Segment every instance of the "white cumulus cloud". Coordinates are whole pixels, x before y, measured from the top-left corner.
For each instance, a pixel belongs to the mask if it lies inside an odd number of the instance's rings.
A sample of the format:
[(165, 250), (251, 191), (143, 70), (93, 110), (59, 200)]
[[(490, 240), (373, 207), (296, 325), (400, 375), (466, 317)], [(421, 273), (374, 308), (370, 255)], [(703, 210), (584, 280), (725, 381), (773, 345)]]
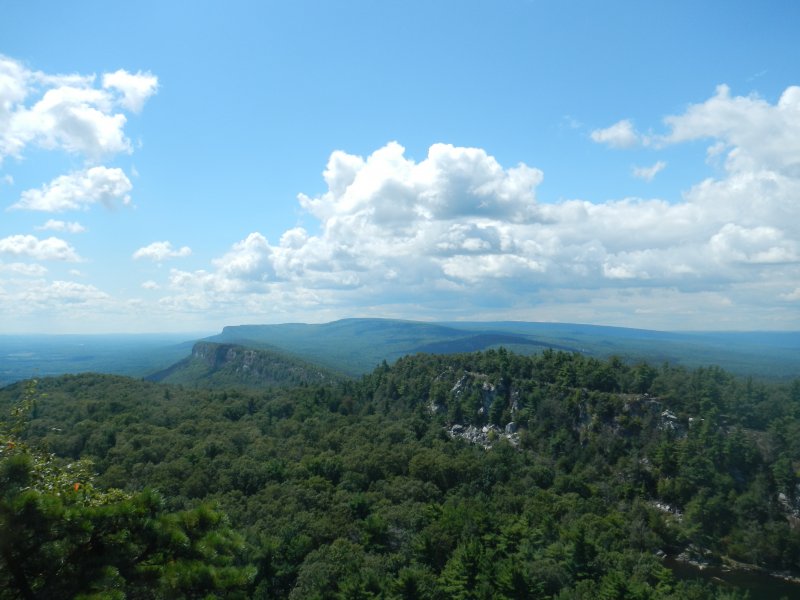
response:
[(43, 309), (62, 313), (67, 310), (83, 306), (94, 306), (99, 307), (107, 304), (111, 299), (110, 295), (92, 285), (79, 283), (71, 281), (57, 280), (49, 282), (42, 280), (35, 280), (23, 286), (15, 286), (14, 292), (7, 298), (6, 308), (10, 308), (15, 313), (28, 313)]
[(43, 277), (47, 272), (47, 268), (39, 264), (23, 263), (18, 262), (10, 263), (6, 263), (0, 262), (0, 272), (7, 273), (29, 277)]
[(797, 250), (800, 246), (797, 241), (786, 239), (784, 233), (777, 228), (764, 226), (752, 228), (747, 228), (733, 224), (726, 224), (709, 240), (710, 247), (715, 257), (722, 262), (759, 263), (763, 264), (772, 263), (791, 263), (800, 262), (800, 255)]
[[(593, 300), (593, 294), (615, 299), (630, 312), (657, 320), (659, 305), (672, 320), (679, 309), (703, 328), (711, 325), (693, 307), (691, 298), (712, 302), (732, 325), (753, 307), (788, 298), (784, 282), (800, 280), (800, 174), (787, 167), (787, 157), (775, 157), (757, 144), (772, 145), (761, 136), (730, 133), (741, 124), (713, 129), (709, 144), (724, 143), (727, 155), (760, 157), (758, 161), (731, 161), (722, 176), (699, 181), (679, 199), (567, 200), (554, 203), (538, 203), (535, 192), (544, 175), (529, 165), (503, 166), (483, 149), (437, 144), (418, 162), (407, 156), (403, 147), (393, 141), (365, 157), (334, 151), (323, 173), (327, 190), (315, 196), (299, 195), (300, 206), (319, 223), (313, 228), (294, 227), (273, 242), (254, 231), (202, 271), (171, 271), (170, 294), (163, 299), (165, 305), (207, 310), (240, 302), (255, 311), (279, 310), (276, 303), (318, 303), (319, 309), (413, 306), (431, 316), (452, 315), (457, 305), (469, 315), (524, 314), (525, 307), (549, 307), (547, 314), (578, 321), (582, 310), (595, 310), (624, 322), (624, 314)], [(759, 131), (784, 126), (792, 91), (785, 92), (777, 106), (747, 98), (745, 104), (764, 117), (750, 121)], [(595, 137), (599, 141), (624, 145), (640, 138), (629, 122)], [(662, 161), (642, 168), (638, 176), (652, 177), (666, 166)], [(769, 319), (799, 320), (786, 313), (772, 313)], [(677, 132), (680, 115), (667, 121)], [(683, 116), (692, 116), (699, 110), (691, 105)]]
[(36, 228), (39, 230), (46, 230), (71, 233), (75, 234), (82, 233), (86, 231), (85, 227), (78, 222), (69, 222), (53, 219), (49, 219), (47, 222)]
[(112, 207), (119, 203), (126, 205), (130, 203), (131, 182), (121, 169), (99, 166), (60, 176), (38, 189), (32, 189), (22, 192), (20, 200), (10, 208), (51, 212), (60, 212), (70, 210), (86, 209), (93, 204), (101, 203), (107, 207)]
[(784, 91), (776, 104), (771, 104), (766, 100), (757, 96), (732, 96), (728, 86), (722, 85), (717, 88), (715, 95), (703, 103), (692, 105), (682, 114), (664, 118), (670, 132), (661, 137), (661, 143), (672, 144), (706, 138), (712, 142), (710, 149), (711, 154), (718, 154), (727, 151), (726, 166), (730, 172), (757, 172), (765, 169), (795, 178), (800, 177), (800, 86), (791, 86)]
[(46, 91), (40, 100), (27, 109), (21, 109), (12, 115), (9, 134), (15, 141), (14, 145), (20, 148), (31, 142), (46, 149), (62, 149), (72, 153), (79, 153), (94, 159), (131, 150), (131, 146), (123, 131), (127, 120), (123, 114), (110, 112), (109, 98), (104, 92), (90, 88), (60, 87)]
[(631, 170), (634, 177), (648, 181), (652, 181), (656, 175), (664, 169), (667, 165), (667, 163), (663, 161), (657, 161), (656, 163), (648, 167), (635, 167)]
[(87, 327), (99, 320), (104, 321), (107, 327), (112, 328), (120, 323), (121, 316), (129, 317), (127, 307), (102, 290), (93, 285), (58, 279), (50, 282), (44, 278), (28, 278), (22, 279), (16, 278), (0, 279), (0, 309), (8, 324), (33, 323), (44, 324), (49, 330), (67, 333), (85, 332)]
[[(424, 156), (414, 159), (395, 141), (362, 156), (336, 150), (323, 170), (324, 192), (297, 196), (306, 222), (269, 240), (256, 226), (232, 239), (228, 250), (201, 270), (172, 270), (163, 286), (148, 280), (141, 287), (159, 292), (158, 308), (168, 314), (270, 315), (271, 320), (312, 310), (318, 317), (367, 312), (413, 317), (521, 318), (632, 323), (653, 326), (681, 319), (686, 326), (715, 327), (709, 316), (712, 306), (720, 327), (746, 323), (766, 328), (800, 326), (796, 305), (800, 262), (800, 88), (788, 88), (775, 103), (753, 96), (736, 96), (722, 86), (711, 98), (665, 119), (666, 134), (643, 137), (628, 119), (591, 134), (594, 141), (620, 147), (638, 145), (663, 146), (703, 139), (723, 166), (675, 198), (574, 199), (542, 203), (536, 196), (544, 173), (527, 164), (503, 165), (486, 150), (434, 143)], [(57, 178), (38, 189), (24, 191), (14, 208), (50, 211), (81, 209), (97, 203), (123, 204), (129, 201), (130, 181), (121, 170), (93, 167)], [(16, 260), (80, 260), (73, 248), (63, 240), (19, 235), (0, 240), (0, 251)], [(62, 282), (58, 287), (42, 284), (37, 290), (51, 298), (85, 298), (87, 304), (109, 302), (100, 290)], [(132, 257), (158, 262), (188, 256), (192, 250), (161, 240), (135, 250)], [(107, 94), (91, 105), (110, 114), (128, 97), (118, 85), (96, 90), (91, 83), (64, 80), (57, 84)], [(13, 77), (0, 81), (0, 93), (12, 99), (3, 113), (7, 118), (35, 92), (14, 87)], [(635, 168), (633, 175), (649, 181), (667, 166), (662, 160)], [(37, 276), (36, 267), (6, 267), (3, 271), (28, 277)], [(47, 229), (73, 232), (67, 221), (51, 221)]]
[(634, 128), (633, 124), (630, 120), (624, 119), (604, 129), (599, 129), (593, 130), (590, 134), (591, 139), (598, 143), (606, 144), (614, 148), (631, 148), (637, 145), (641, 142), (641, 138)]
[(483, 150), (436, 143), (423, 161), (416, 162), (406, 157), (404, 148), (393, 141), (366, 158), (334, 151), (324, 173), (329, 191), (316, 197), (299, 196), (301, 205), (322, 222), (322, 234), (314, 236), (300, 227), (287, 231), (275, 246), (255, 231), (214, 262), (213, 272), (174, 272), (174, 286), (185, 286), (193, 281), (198, 287), (220, 293), (265, 290), (275, 283), (296, 284), (308, 289), (361, 289), (387, 282), (415, 282), (464, 274), (457, 257), (481, 256), (485, 271), (499, 278), (532, 269), (541, 271), (542, 267), (533, 257), (510, 258), (504, 255), (515, 244), (509, 228), (538, 221), (535, 189), (542, 179), (541, 171), (522, 165), (505, 168)]
[(14, 256), (27, 257), (35, 260), (64, 261), (77, 262), (81, 260), (74, 248), (61, 238), (51, 237), (44, 239), (40, 239), (32, 235), (14, 235), (0, 239), (0, 253)]
[(133, 254), (133, 259), (146, 259), (158, 262), (162, 262), (168, 259), (186, 257), (191, 255), (191, 249), (186, 246), (179, 248), (173, 248), (171, 242), (167, 241), (157, 241), (136, 250)]
[(103, 74), (103, 88), (117, 90), (122, 96), (119, 102), (122, 106), (135, 113), (139, 113), (142, 109), (145, 102), (157, 91), (158, 85), (157, 77), (148, 72), (144, 74), (140, 71), (134, 74), (121, 69), (113, 73)]
[(58, 149), (80, 154), (92, 160), (132, 150), (132, 146), (124, 131), (127, 119), (124, 113), (115, 111), (116, 107), (139, 113), (146, 100), (157, 91), (158, 79), (150, 73), (131, 73), (121, 70), (103, 75), (103, 87), (97, 88), (95, 75), (72, 75), (49, 74), (31, 70), (17, 60), (0, 55), (0, 161), (6, 156), (21, 156), (27, 146), (32, 145), (47, 149)]
[(0, 54), (0, 162), (3, 156), (17, 154), (25, 144), (24, 140), (18, 138), (12, 129), (12, 120), (29, 93), (29, 87), (30, 73), (18, 62), (4, 56)]

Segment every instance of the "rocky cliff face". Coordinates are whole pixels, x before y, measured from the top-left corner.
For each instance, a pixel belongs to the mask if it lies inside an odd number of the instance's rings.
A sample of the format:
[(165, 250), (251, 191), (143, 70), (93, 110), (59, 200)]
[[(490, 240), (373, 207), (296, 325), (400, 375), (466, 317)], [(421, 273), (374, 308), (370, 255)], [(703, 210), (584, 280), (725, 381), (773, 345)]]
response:
[(185, 384), (207, 387), (241, 386), (248, 387), (278, 387), (305, 384), (320, 384), (329, 383), (339, 378), (336, 374), (317, 366), (278, 352), (244, 347), (236, 344), (222, 344), (210, 342), (199, 342), (194, 345), (190, 356), (167, 369), (149, 376), (150, 380), (168, 383)]
[(197, 342), (193, 348), (191, 356), (203, 362), (211, 368), (218, 369), (229, 363), (239, 362), (245, 370), (254, 364), (258, 355), (258, 351), (231, 344), (219, 344), (204, 342)]

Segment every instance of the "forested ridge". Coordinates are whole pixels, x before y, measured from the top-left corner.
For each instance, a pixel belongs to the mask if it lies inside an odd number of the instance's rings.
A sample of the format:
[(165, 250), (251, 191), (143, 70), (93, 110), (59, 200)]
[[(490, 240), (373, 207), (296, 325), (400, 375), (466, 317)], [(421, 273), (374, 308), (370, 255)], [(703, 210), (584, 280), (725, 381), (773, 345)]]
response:
[[(531, 357), (498, 350), (450, 356), (410, 355), (357, 380), (280, 389), (201, 390), (105, 375), (71, 375), (38, 381), (34, 394), (22, 383), (0, 390), (3, 415), (30, 395), (35, 401), (23, 406), (24, 427), (5, 428), (0, 474), (3, 529), (28, 542), (31, 555), (49, 553), (27, 578), (30, 596), (20, 590), (7, 535), (3, 545), (0, 598), (49, 597), (47, 586), (69, 571), (68, 548), (86, 553), (104, 539), (96, 530), (115, 535), (107, 514), (152, 516), (120, 523), (134, 549), (117, 563), (82, 569), (85, 590), (68, 590), (64, 596), (131, 597), (374, 598), (744, 598), (739, 591), (675, 578), (660, 558), (665, 554), (714, 563), (735, 562), (800, 574), (800, 508), (796, 469), (800, 461), (800, 381), (773, 384), (737, 378), (716, 367), (695, 369), (596, 360), (577, 354), (549, 351)], [(81, 515), (83, 543), (64, 532), (42, 531), (19, 515), (52, 507), (54, 528), (61, 510)], [(44, 465), (63, 479), (61, 491), (36, 485), (36, 465)], [(158, 539), (152, 523), (162, 523), (168, 539)], [(81, 497), (81, 484), (96, 497)]]

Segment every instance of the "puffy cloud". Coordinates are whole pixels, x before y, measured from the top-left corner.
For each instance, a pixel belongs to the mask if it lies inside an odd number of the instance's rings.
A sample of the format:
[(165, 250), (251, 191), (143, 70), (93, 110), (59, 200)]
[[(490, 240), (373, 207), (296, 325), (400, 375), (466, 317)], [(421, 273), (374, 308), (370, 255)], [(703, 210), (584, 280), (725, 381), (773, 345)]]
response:
[(61, 176), (38, 189), (27, 190), (22, 193), (19, 201), (10, 208), (54, 212), (59, 212), (68, 210), (87, 209), (91, 204), (101, 203), (108, 207), (112, 207), (118, 203), (125, 205), (130, 203), (131, 182), (121, 169), (99, 166)]
[[(116, 304), (110, 295), (92, 285), (63, 280), (47, 281), (43, 279), (0, 279), (0, 287), (5, 291), (0, 296), (0, 309), (6, 317), (16, 323), (50, 323), (55, 328), (62, 328), (68, 323), (91, 323), (96, 319), (115, 312)], [(109, 325), (113, 326), (114, 318)]]
[(666, 162), (662, 161), (657, 161), (656, 163), (648, 167), (635, 167), (631, 170), (634, 177), (642, 179), (649, 182), (653, 180), (655, 176), (667, 166)]
[(532, 274), (544, 272), (545, 268), (543, 264), (534, 259), (512, 254), (489, 254), (478, 256), (458, 255), (449, 257), (442, 262), (442, 270), (444, 274), (454, 279), (473, 283), (477, 283), (488, 278), (497, 279), (512, 278), (529, 278)]
[(622, 120), (607, 128), (594, 130), (590, 134), (591, 139), (598, 143), (606, 144), (614, 148), (630, 148), (639, 144), (641, 139), (630, 120)]
[(28, 257), (35, 260), (66, 261), (76, 262), (81, 260), (74, 248), (61, 238), (51, 237), (44, 239), (40, 239), (32, 235), (13, 235), (0, 240), (0, 253), (15, 256)]
[(161, 241), (152, 243), (147, 246), (140, 248), (133, 253), (133, 259), (148, 259), (157, 262), (162, 262), (168, 259), (186, 257), (191, 255), (191, 248), (184, 246), (178, 249), (174, 249), (170, 241)]
[[(97, 287), (68, 281), (30, 281), (0, 280), (0, 309), (4, 314), (9, 332), (26, 334), (37, 331), (51, 333), (71, 334), (102, 333), (110, 331), (125, 331), (136, 333), (143, 331), (174, 330), (178, 321), (173, 313), (159, 321), (160, 313), (146, 313), (137, 301), (120, 301)], [(183, 325), (188, 329), (192, 325)]]
[(301, 205), (322, 220), (332, 217), (357, 219), (366, 216), (376, 224), (407, 228), (409, 222), (419, 218), (438, 220), (459, 217), (482, 217), (521, 221), (532, 217), (535, 203), (534, 189), (542, 180), (542, 172), (521, 164), (515, 168), (503, 169), (496, 160), (480, 148), (458, 148), (448, 144), (433, 144), (426, 159), (418, 163), (405, 157), (405, 149), (396, 142), (391, 142), (365, 159), (338, 151), (333, 153), (323, 174), (330, 191), (314, 199), (301, 194), (299, 198)]
[(800, 261), (798, 253), (798, 242), (786, 239), (783, 232), (776, 228), (766, 227), (745, 228), (734, 224), (726, 224), (721, 230), (712, 237), (709, 244), (713, 254), (720, 262), (732, 262), (756, 264), (783, 263), (791, 263)]
[[(536, 190), (543, 173), (524, 164), (505, 168), (483, 150), (435, 144), (421, 161), (409, 159), (401, 145), (391, 142), (365, 158), (336, 150), (322, 173), (328, 190), (314, 197), (299, 194), (300, 205), (319, 222), (318, 234), (299, 227), (287, 231), (273, 244), (258, 232), (235, 244), (207, 270), (171, 272), (171, 295), (163, 300), (171, 306), (218, 307), (243, 302), (255, 313), (276, 309), (279, 302), (318, 302), (321, 308), (364, 312), (374, 307), (394, 307), (406, 316), (453, 316), (454, 306), (463, 306), (467, 317), (489, 316), (496, 306), (500, 319), (530, 306), (544, 307), (563, 320), (568, 306), (578, 320), (582, 310), (602, 310), (627, 324), (623, 314), (592, 300), (592, 294), (615, 298), (643, 323), (656, 324), (659, 305), (672, 318), (680, 315), (659, 303), (659, 297), (680, 307), (687, 320), (697, 319), (696, 326), (709, 327), (690, 299), (706, 298), (733, 325), (749, 309), (788, 295), (776, 282), (800, 280), (800, 205), (800, 179), (784, 168), (782, 159), (773, 165), (764, 159), (756, 170), (728, 170), (720, 179), (708, 179), (693, 186), (677, 201), (632, 198), (601, 202), (570, 200), (553, 203), (537, 203)], [(762, 156), (760, 150), (731, 145), (725, 137), (726, 152)], [(640, 173), (651, 177), (665, 166), (659, 161)], [(798, 323), (798, 318), (783, 314), (784, 322)], [(781, 111), (772, 106), (774, 119), (783, 119)]]
[(157, 78), (148, 72), (132, 74), (122, 70), (103, 75), (103, 88), (95, 87), (95, 75), (54, 75), (30, 70), (18, 61), (0, 55), (0, 161), (5, 156), (20, 156), (25, 147), (32, 144), (47, 149), (60, 149), (81, 154), (92, 160), (122, 152), (131, 152), (131, 144), (123, 132), (127, 121), (124, 114), (114, 111), (115, 105), (138, 113), (147, 99), (156, 92), (158, 84)]
[(274, 279), (275, 275), (272, 263), (272, 249), (266, 239), (261, 234), (252, 233), (245, 239), (235, 244), (229, 253), (218, 259), (214, 263), (220, 276), (226, 280), (243, 282), (247, 281), (258, 282)]
[(37, 227), (38, 230), (46, 230), (71, 233), (82, 233), (86, 231), (85, 227), (77, 222), (67, 222), (53, 219), (49, 219), (44, 225)]
[(122, 106), (135, 113), (139, 113), (148, 98), (157, 92), (158, 82), (157, 77), (148, 72), (143, 74), (140, 70), (135, 75), (121, 69), (113, 73), (103, 74), (103, 89), (114, 89), (120, 92), (122, 96), (119, 102)]
[(23, 147), (25, 142), (17, 137), (11, 130), (11, 122), (15, 112), (28, 94), (28, 87), (29, 73), (21, 64), (0, 54), (0, 162), (4, 155), (15, 154)]
[(276, 278), (272, 262), (273, 249), (265, 238), (260, 233), (253, 233), (243, 240), (233, 245), (230, 251), (214, 261), (215, 272), (208, 272), (203, 270), (190, 272), (173, 269), (170, 274), (170, 286), (184, 291), (192, 289), (215, 297), (219, 300), (248, 293), (262, 293), (267, 290), (267, 284)]
[[(251, 234), (214, 262), (214, 271), (174, 271), (170, 282), (175, 289), (200, 289), (221, 299), (233, 293), (273, 293), (276, 285), (296, 289), (302, 297), (315, 297), (313, 290), (361, 290), (382, 286), (435, 280), (447, 272), (462, 273), (455, 257), (462, 255), (480, 255), (488, 250), (497, 254), (495, 261), (510, 274), (521, 268), (531, 268), (535, 261), (508, 259), (501, 255), (510, 240), (506, 225), (536, 221), (535, 187), (542, 180), (541, 172), (521, 164), (507, 170), (483, 150), (439, 144), (432, 146), (426, 158), (418, 163), (406, 157), (403, 147), (393, 142), (364, 158), (334, 151), (323, 174), (329, 191), (317, 197), (300, 196), (301, 205), (322, 222), (322, 235), (311, 235), (301, 227), (286, 231), (276, 246), (258, 232)], [(490, 271), (493, 259), (483, 259)]]
[(8, 273), (30, 277), (42, 277), (47, 273), (47, 269), (43, 266), (38, 264), (22, 263), (17, 262), (13, 263), (4, 263), (0, 262), (0, 272), (4, 273)]
[(659, 139), (662, 144), (672, 144), (701, 139), (708, 139), (714, 141), (709, 150), (712, 156), (727, 151), (726, 167), (732, 172), (757, 172), (765, 169), (795, 178), (800, 177), (800, 87), (794, 86), (788, 87), (774, 105), (756, 95), (732, 97), (728, 86), (722, 85), (717, 88), (715, 95), (703, 103), (692, 105), (682, 114), (666, 117), (665, 122), (671, 130)]
[(55, 300), (59, 302), (72, 303), (86, 303), (94, 301), (111, 299), (109, 295), (92, 285), (79, 283), (70, 281), (63, 281), (57, 280), (43, 287), (44, 297), (39, 297), (36, 301), (41, 302), (49, 300)]
[(109, 96), (102, 91), (89, 88), (60, 87), (46, 91), (40, 100), (28, 109), (22, 109), (13, 113), (8, 133), (17, 154), (25, 144), (34, 143), (46, 149), (61, 149), (74, 153), (81, 153), (91, 158), (131, 151), (131, 146), (123, 131), (127, 119), (122, 113), (110, 114)]
[(143, 282), (141, 285), (142, 288), (148, 290), (155, 290), (160, 289), (160, 287), (158, 283), (154, 281), (150, 280)]
[(26, 81), (28, 77), (27, 71), (20, 63), (0, 54), (0, 108), (4, 111), (10, 111), (13, 106), (23, 101), (27, 94)]

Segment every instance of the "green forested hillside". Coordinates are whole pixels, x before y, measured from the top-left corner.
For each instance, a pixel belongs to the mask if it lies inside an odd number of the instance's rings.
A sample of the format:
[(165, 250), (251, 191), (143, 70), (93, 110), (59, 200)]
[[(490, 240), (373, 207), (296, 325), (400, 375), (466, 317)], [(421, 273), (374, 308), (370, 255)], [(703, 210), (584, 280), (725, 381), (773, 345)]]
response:
[[(237, 559), (253, 570), (245, 594), (255, 598), (731, 598), (743, 591), (675, 578), (660, 557), (666, 555), (710, 563), (745, 563), (773, 571), (800, 572), (800, 511), (796, 471), (800, 458), (800, 382), (769, 384), (737, 379), (718, 368), (691, 370), (590, 359), (580, 355), (549, 351), (530, 357), (494, 351), (448, 356), (416, 355), (382, 366), (358, 381), (263, 390), (200, 390), (103, 375), (64, 376), (40, 381), (25, 439), (71, 462), (81, 457), (93, 460), (98, 488), (121, 488), (127, 494), (154, 487), (170, 511), (185, 511), (213, 501), (247, 543)], [(0, 391), (4, 412), (23, 394), (20, 383)], [(19, 598), (8, 584), (0, 598)]]

